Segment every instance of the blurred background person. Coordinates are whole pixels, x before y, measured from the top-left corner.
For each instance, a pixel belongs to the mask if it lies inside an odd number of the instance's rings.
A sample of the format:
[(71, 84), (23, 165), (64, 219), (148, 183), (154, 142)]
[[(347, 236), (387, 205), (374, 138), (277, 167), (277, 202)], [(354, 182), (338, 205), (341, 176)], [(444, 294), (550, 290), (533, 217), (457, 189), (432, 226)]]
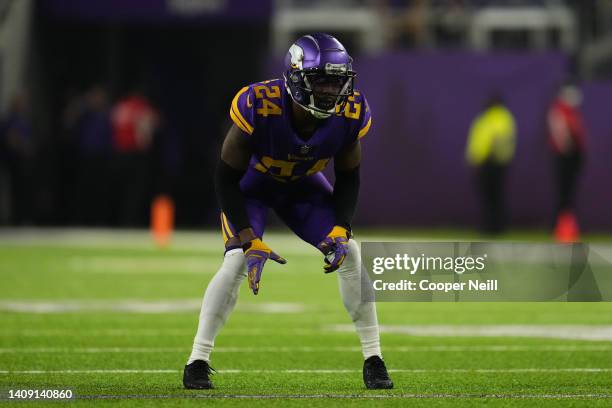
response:
[(466, 158), (469, 164), (476, 168), (476, 175), (479, 192), (481, 197), (483, 218), (482, 227), (484, 232), (493, 234), (502, 232), (506, 226), (506, 208), (504, 194), (506, 170), (514, 155), (516, 134), (516, 127), (513, 115), (504, 104), (500, 94), (494, 93), (487, 100), (481, 112), (474, 120), (469, 133), (466, 151)]
[(465, 0), (448, 0), (443, 2), (427, 0), (375, 0), (374, 5), (383, 22), (385, 39), (389, 47), (397, 49), (412, 49), (442, 47), (447, 48), (459, 47), (466, 36), (466, 31), (469, 19)]
[(154, 139), (158, 128), (159, 118), (157, 111), (141, 90), (134, 90), (126, 96), (118, 100), (113, 107), (111, 116), (113, 147), (112, 190), (111, 197), (115, 200), (116, 221), (123, 226), (141, 226), (146, 224), (147, 208), (150, 201), (152, 184), (151, 176), (152, 170), (151, 156)]
[(76, 185), (72, 194), (72, 211), (73, 221), (80, 225), (103, 225), (108, 222), (109, 167), (112, 142), (112, 135), (109, 99), (107, 91), (102, 85), (94, 85), (82, 96), (74, 100), (67, 108), (65, 114), (66, 125), (71, 137), (71, 150), (76, 156), (75, 174), (74, 178)]
[(582, 101), (582, 93), (576, 84), (568, 82), (560, 87), (557, 94), (548, 111), (548, 124), (549, 142), (554, 156), (557, 190), (557, 196), (555, 216), (556, 224), (555, 230), (557, 239), (563, 241), (575, 241), (580, 237), (574, 209), (576, 187), (578, 177), (583, 165), (586, 147), (586, 134), (583, 118), (579, 109)]
[(417, 48), (422, 47), (427, 44), (428, 38), (428, 33), (426, 28), (428, 13), (427, 0), (411, 0), (403, 4), (404, 7), (400, 8), (397, 4), (386, 4), (384, 5), (391, 8), (390, 12), (391, 18), (389, 21), (391, 23), (390, 28), (391, 42), (395, 47), (402, 48)]
[(9, 195), (8, 204), (8, 218), (11, 225), (21, 225), (31, 222), (31, 207), (32, 192), (34, 148), (33, 136), (28, 95), (25, 91), (20, 91), (12, 100), (8, 111), (1, 124), (0, 136), (3, 166), (8, 176), (8, 188), (2, 188)]

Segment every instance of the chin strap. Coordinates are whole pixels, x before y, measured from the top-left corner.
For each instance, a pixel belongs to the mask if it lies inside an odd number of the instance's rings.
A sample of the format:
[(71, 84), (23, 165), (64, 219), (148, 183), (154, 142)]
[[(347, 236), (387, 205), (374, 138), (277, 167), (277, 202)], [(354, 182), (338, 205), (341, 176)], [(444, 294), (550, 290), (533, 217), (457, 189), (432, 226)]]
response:
[(332, 114), (333, 113), (327, 112), (322, 112), (315, 110), (308, 106), (303, 105), (298, 102), (294, 100), (300, 107), (308, 112), (313, 116), (318, 119), (325, 119), (329, 118)]
[[(336, 107), (332, 108), (332, 112), (322, 112), (314, 109), (309, 106), (301, 104), (297, 101), (290, 88), (287, 84), (287, 79), (285, 74), (283, 74), (285, 84), (285, 88), (288, 93), (291, 97), (291, 99), (303, 109), (310, 113), (314, 117), (318, 119), (327, 119), (335, 113)], [(343, 103), (342, 109), (345, 107)]]
[(308, 108), (305, 109), (312, 114), (315, 118), (320, 119), (326, 119), (328, 118), (333, 114), (329, 113), (325, 113), (321, 112)]

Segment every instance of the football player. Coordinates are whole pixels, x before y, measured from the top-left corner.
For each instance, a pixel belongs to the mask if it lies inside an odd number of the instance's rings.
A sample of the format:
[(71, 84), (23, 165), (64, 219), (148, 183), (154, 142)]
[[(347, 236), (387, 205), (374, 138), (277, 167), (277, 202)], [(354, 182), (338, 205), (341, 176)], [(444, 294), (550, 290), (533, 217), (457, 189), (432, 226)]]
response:
[[(353, 321), (361, 343), (364, 358), (363, 379), (368, 389), (393, 388), (382, 358), (375, 303), (363, 301), (361, 296), (360, 253), (358, 244), (352, 239), (351, 220), (356, 206), (359, 187), (360, 139), (366, 135), (371, 125), (371, 113), (364, 95), (354, 88), (355, 74), (352, 68), (352, 59), (339, 41), (330, 35), (317, 33), (299, 38), (288, 50), (283, 78), (254, 83), (241, 89), (231, 103), (230, 114), (233, 124), (225, 138), (215, 176), (215, 186), (221, 209), (221, 229), (225, 244), (224, 262), (206, 289), (192, 352), (185, 367), (183, 381), (185, 389), (213, 389), (209, 359), (216, 337), (236, 303), (239, 286), (245, 277), (254, 295), (258, 294), (265, 261), (271, 260), (284, 265), (285, 260), (262, 241), (268, 209), (273, 209), (295, 234), (324, 253), (325, 273), (337, 272), (343, 303)], [(336, 182), (333, 188), (321, 172), (333, 157)]]

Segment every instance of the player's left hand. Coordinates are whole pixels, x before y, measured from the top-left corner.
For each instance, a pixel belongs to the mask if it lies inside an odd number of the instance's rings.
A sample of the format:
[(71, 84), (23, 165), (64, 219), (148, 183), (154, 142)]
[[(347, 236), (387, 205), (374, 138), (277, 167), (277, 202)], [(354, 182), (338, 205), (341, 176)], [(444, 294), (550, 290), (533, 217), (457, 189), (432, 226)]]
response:
[(348, 252), (348, 241), (351, 233), (345, 228), (341, 226), (334, 226), (326, 238), (317, 245), (317, 247), (325, 256), (325, 264), (324, 269), (325, 273), (329, 273), (338, 269), (344, 261)]
[(259, 290), (259, 284), (265, 263), (269, 258), (281, 264), (285, 264), (287, 261), (276, 253), (258, 238), (256, 238), (243, 245), (243, 249), (246, 259), (249, 285), (254, 294), (257, 295)]

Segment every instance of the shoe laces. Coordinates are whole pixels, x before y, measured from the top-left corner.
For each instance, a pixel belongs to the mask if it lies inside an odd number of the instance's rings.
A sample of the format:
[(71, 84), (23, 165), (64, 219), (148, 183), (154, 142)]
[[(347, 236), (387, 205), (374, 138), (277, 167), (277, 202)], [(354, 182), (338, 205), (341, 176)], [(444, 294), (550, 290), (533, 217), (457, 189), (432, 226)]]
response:
[(199, 369), (201, 369), (200, 368), (205, 370), (207, 375), (211, 375), (217, 372), (216, 371), (216, 370), (209, 365), (206, 361), (200, 360), (196, 360), (194, 363), (194, 368)]

